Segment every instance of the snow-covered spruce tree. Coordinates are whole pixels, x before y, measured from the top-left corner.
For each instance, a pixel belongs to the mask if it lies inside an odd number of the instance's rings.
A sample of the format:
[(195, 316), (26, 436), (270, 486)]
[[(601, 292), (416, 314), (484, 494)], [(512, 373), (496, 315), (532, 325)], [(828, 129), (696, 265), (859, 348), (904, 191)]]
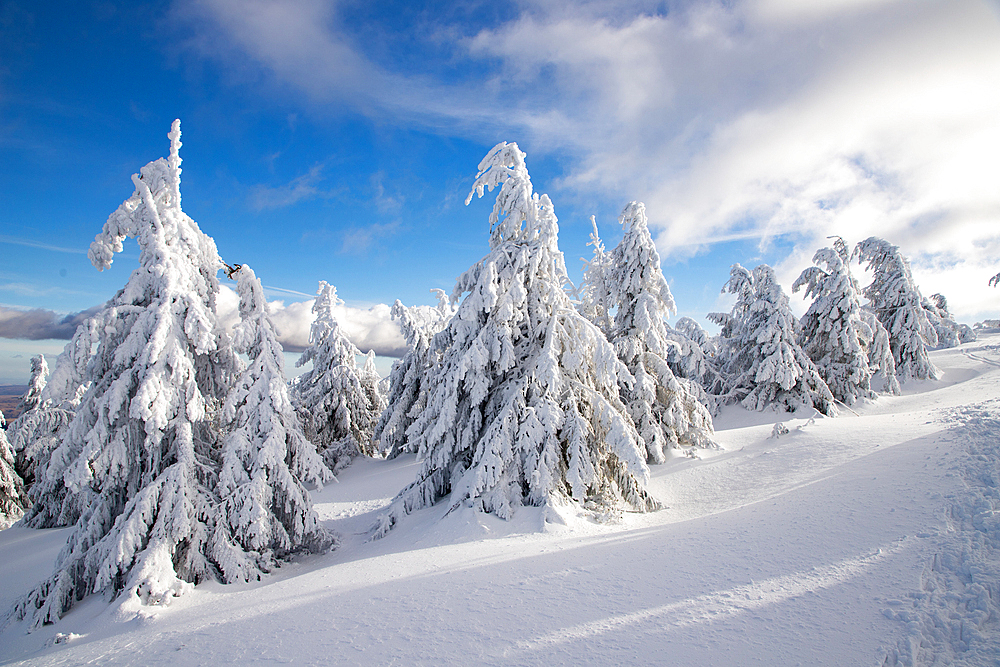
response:
[(65, 437), (78, 407), (90, 384), (87, 369), (105, 322), (114, 314), (109, 310), (105, 310), (81, 324), (58, 357), (55, 366), (44, 387), (40, 406), (19, 416), (11, 425), (11, 441), (16, 453), (17, 466), (27, 485), (31, 506), (25, 519), (26, 524), (33, 527), (49, 527), (70, 525), (76, 522), (87, 499), (85, 494), (68, 494), (63, 475), (80, 453), (83, 440)]
[(721, 325), (723, 372), (728, 378), (730, 389), (726, 397), (729, 402), (739, 401), (747, 409), (761, 411), (768, 407), (781, 407), (788, 411), (803, 407), (813, 407), (823, 414), (834, 416), (833, 396), (810, 359), (797, 343), (797, 321), (790, 309), (788, 299), (774, 278), (773, 268), (761, 264), (751, 272), (738, 264), (733, 264), (730, 277), (723, 290), (737, 295), (731, 313), (710, 313), (708, 317)]
[(33, 483), (36, 469), (40, 463), (44, 466), (52, 450), (58, 443), (58, 437), (72, 419), (72, 412), (58, 407), (53, 407), (53, 400), (45, 398), (46, 378), (49, 370), (43, 354), (31, 358), (31, 373), (28, 389), (22, 398), (18, 417), (7, 427), (8, 438), (15, 454), (15, 466), (27, 489)]
[(5, 529), (21, 518), (27, 506), (27, 498), (25, 493), (23, 481), (15, 469), (14, 452), (6, 436), (5, 426), (6, 422), (2, 412), (0, 412), (0, 530)]
[(675, 344), (675, 350), (671, 352), (667, 359), (668, 364), (675, 375), (692, 381), (702, 388), (705, 394), (701, 399), (714, 414), (721, 405), (719, 397), (726, 392), (725, 380), (718, 367), (718, 354), (717, 341), (709, 336), (697, 322), (687, 316), (677, 320), (674, 327), (667, 327), (667, 337)]
[(407, 431), (422, 461), (416, 480), (399, 494), (376, 528), (376, 535), (384, 534), (404, 513), (431, 505), (448, 496), (451, 510), (466, 505), (507, 518), (521, 505), (546, 506), (556, 498), (569, 498), (595, 508), (619, 507), (622, 502), (642, 511), (659, 507), (643, 486), (647, 475), (644, 447), (618, 394), (620, 385), (629, 383), (629, 374), (600, 330), (577, 312), (564, 289), (567, 279), (563, 258), (557, 247), (557, 222), (548, 196), (534, 194), (522, 153), (514, 143), (496, 145), (479, 165), (479, 173), (468, 200), (487, 189), (500, 188), (491, 216), (490, 253), (459, 278), (452, 299), (465, 295), (449, 325), (433, 339), (443, 358), (428, 374), (426, 407)]
[(350, 463), (353, 458), (361, 454), (370, 455), (374, 454), (373, 432), (380, 414), (385, 407), (385, 400), (370, 373), (358, 368), (356, 358), (361, 352), (347, 337), (333, 315), (333, 308), (339, 301), (335, 287), (321, 280), (312, 311), (317, 314), (310, 331), (310, 347), (305, 350), (298, 361), (297, 367), (312, 361), (313, 367), (302, 374), (293, 387), (292, 400), (302, 420), (306, 435), (315, 443), (319, 452), (333, 471), (338, 472)]
[(639, 434), (645, 442), (649, 463), (663, 463), (668, 450), (683, 447), (717, 447), (712, 439), (714, 432), (710, 412), (698, 399), (698, 393), (688, 380), (675, 377), (666, 360), (679, 351), (669, 336), (665, 318), (676, 311), (673, 298), (660, 266), (660, 259), (648, 229), (644, 203), (631, 201), (618, 218), (623, 228), (623, 238), (610, 254), (606, 285), (609, 291), (606, 302), (614, 312), (612, 328), (608, 338), (635, 381), (622, 389), (622, 397)]
[(89, 385), (87, 367), (94, 355), (95, 349), (100, 339), (100, 331), (102, 327), (102, 314), (86, 320), (79, 325), (72, 338), (66, 345), (58, 357), (42, 393), (42, 401), (48, 405), (71, 411), (75, 411)]
[(904, 381), (911, 378), (920, 379), (937, 379), (938, 371), (928, 357), (927, 348), (937, 346), (937, 335), (921, 304), (922, 298), (918, 288), (912, 278), (908, 261), (900, 252), (898, 247), (876, 237), (871, 237), (856, 245), (854, 253), (874, 274), (873, 282), (863, 290), (870, 307), (888, 332), (896, 370), (897, 377)]
[(862, 318), (872, 332), (872, 341), (868, 349), (868, 364), (873, 376), (873, 382), (881, 382), (881, 391), (894, 395), (899, 395), (901, 391), (895, 370), (895, 363), (893, 357), (888, 333), (875, 314), (871, 309), (864, 307), (861, 313)]
[(380, 452), (390, 459), (404, 453), (416, 452), (416, 448), (406, 436), (406, 431), (426, 406), (426, 393), (423, 389), (427, 375), (440, 359), (440, 354), (432, 345), (433, 336), (445, 327), (455, 311), (449, 302), (443, 290), (431, 290), (438, 294), (438, 306), (434, 308), (423, 306), (406, 307), (398, 299), (394, 304), (391, 311), (392, 318), (397, 321), (409, 348), (406, 354), (394, 364), (390, 377), (390, 390), (387, 402), (388, 406), (382, 413), (373, 433)]
[(799, 342), (805, 352), (815, 364), (834, 397), (850, 407), (860, 398), (874, 399), (878, 396), (871, 389), (872, 372), (868, 364), (868, 349), (873, 341), (873, 333), (861, 316), (861, 307), (857, 285), (849, 269), (849, 253), (843, 239), (837, 238), (834, 248), (822, 248), (813, 255), (814, 265), (804, 270), (792, 286), (793, 294), (805, 286), (805, 296), (814, 298), (802, 319)]
[(594, 250), (592, 258), (585, 262), (583, 278), (581, 285), (578, 291), (580, 312), (603, 331), (606, 336), (610, 334), (613, 328), (609, 298), (611, 291), (611, 254), (607, 252), (598, 232), (595, 216), (591, 216), (592, 231), (588, 245), (593, 246)]
[(31, 358), (31, 372), (27, 389), (21, 398), (17, 408), (18, 414), (34, 409), (42, 404), (42, 395), (48, 374), (48, 366), (42, 353)]
[[(96, 268), (107, 268), (127, 237), (137, 238), (141, 264), (100, 315), (98, 350), (88, 366), (90, 385), (64, 438), (77, 454), (61, 476), (66, 498), (52, 498), (53, 503), (69, 502), (82, 511), (50, 577), (16, 604), (17, 615), (33, 614), (34, 627), (55, 621), (86, 594), (101, 591), (121, 593), (122, 604), (163, 603), (218, 570), (210, 554), (218, 502), (213, 490), (218, 475), (216, 412), (239, 363), (216, 319), (217, 272), (222, 266), (214, 242), (180, 209), (180, 121), (173, 122), (169, 158), (150, 162), (131, 178), (136, 190), (109, 218), (91, 246), (89, 256)], [(36, 526), (60, 512), (35, 511)]]
[(311, 442), (306, 439), (291, 403), (283, 369), (283, 354), (267, 310), (267, 305), (261, 285), (250, 267), (244, 264), (237, 269), (240, 321), (233, 333), (233, 349), (248, 356), (249, 363), (226, 397), (223, 410), (226, 432), (222, 445), (221, 465), (217, 489), (219, 500), (216, 529), (213, 535), (211, 558), (218, 566), (225, 581), (258, 579), (290, 554), (299, 551), (319, 552), (330, 547), (334, 541), (320, 524), (304, 482), (320, 485), (333, 478)]
[(977, 336), (973, 329), (965, 324), (957, 323), (954, 317), (949, 310), (947, 300), (944, 295), (938, 293), (923, 299), (921, 303), (938, 337), (937, 349), (941, 349), (955, 347), (963, 343), (976, 341)]

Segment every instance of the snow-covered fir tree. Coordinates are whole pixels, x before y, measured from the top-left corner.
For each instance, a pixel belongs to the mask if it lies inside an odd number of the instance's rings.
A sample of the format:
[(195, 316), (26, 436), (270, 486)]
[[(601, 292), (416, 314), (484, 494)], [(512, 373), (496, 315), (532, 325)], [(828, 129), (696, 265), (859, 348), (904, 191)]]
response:
[(500, 187), (491, 217), (490, 253), (459, 278), (452, 299), (465, 295), (447, 327), (433, 339), (443, 359), (427, 376), (427, 405), (407, 431), (422, 460), (417, 479), (399, 494), (375, 530), (380, 536), (404, 514), (448, 498), (449, 510), (467, 505), (508, 519), (521, 505), (546, 506), (556, 498), (570, 498), (596, 508), (618, 507), (623, 503), (644, 511), (659, 506), (644, 488), (647, 472), (644, 447), (619, 396), (619, 387), (629, 381), (629, 373), (599, 329), (578, 313), (563, 287), (568, 282), (563, 258), (557, 247), (558, 225), (548, 196), (534, 194), (522, 152), (515, 145), (504, 142), (494, 147), (479, 165), (479, 172), (470, 197)]
[(834, 397), (850, 407), (860, 398), (874, 399), (878, 396), (871, 389), (872, 372), (868, 363), (868, 349), (873, 342), (874, 334), (862, 317), (858, 286), (849, 269), (849, 252), (843, 240), (838, 237), (833, 248), (822, 248), (813, 255), (814, 265), (804, 270), (792, 286), (793, 293), (805, 288), (805, 297), (812, 297), (813, 301), (802, 318), (799, 341), (804, 351), (815, 364)]
[(49, 370), (43, 353), (30, 358), (31, 369), (27, 391), (22, 396), (17, 409), (19, 414), (34, 409), (42, 404), (42, 396)]
[(71, 339), (57, 358), (54, 368), (48, 378), (42, 393), (42, 401), (47, 405), (73, 411), (77, 408), (89, 385), (87, 368), (99, 341), (102, 318), (98, 315), (87, 319), (78, 326)]
[(594, 249), (592, 258), (585, 262), (583, 278), (578, 294), (580, 312), (603, 331), (607, 337), (614, 327), (611, 314), (612, 307), (609, 302), (611, 290), (611, 254), (607, 252), (599, 234), (595, 216), (591, 216), (592, 230), (589, 243)]
[(406, 307), (398, 299), (394, 304), (391, 311), (392, 318), (398, 323), (408, 346), (408, 351), (400, 360), (394, 363), (390, 376), (390, 389), (387, 402), (388, 406), (382, 413), (376, 426), (374, 436), (380, 452), (390, 459), (402, 454), (417, 451), (405, 434), (407, 430), (424, 408), (426, 403), (426, 393), (423, 389), (427, 373), (439, 362), (440, 354), (432, 345), (433, 336), (445, 327), (455, 311), (443, 290), (435, 289), (438, 299), (437, 307), (420, 306)]
[(373, 433), (380, 414), (385, 407), (385, 399), (379, 389), (378, 376), (371, 367), (358, 369), (356, 358), (362, 353), (348, 338), (333, 315), (333, 308), (340, 302), (334, 286), (320, 280), (313, 311), (316, 315), (310, 331), (310, 344), (296, 364), (301, 366), (311, 361), (312, 367), (300, 376), (293, 386), (292, 400), (301, 417), (306, 434), (334, 472), (338, 472), (357, 455), (374, 455)]
[(79, 453), (79, 442), (65, 437), (76, 410), (90, 383), (87, 377), (87, 368), (99, 336), (101, 314), (81, 323), (58, 357), (55, 366), (42, 391), (40, 404), (33, 409), (19, 415), (9, 427), (10, 440), (16, 452), (16, 466), (27, 486), (31, 507), (26, 522), (35, 527), (65, 526), (74, 523), (80, 514), (80, 508), (72, 501), (81, 499), (75, 494), (68, 497), (63, 474)]
[(45, 397), (48, 368), (43, 354), (31, 358), (31, 374), (28, 388), (21, 400), (19, 416), (8, 426), (8, 438), (15, 454), (16, 469), (23, 480), (26, 488), (30, 488), (35, 476), (35, 471), (39, 464), (45, 465), (53, 449), (58, 443), (59, 436), (72, 419), (72, 412), (59, 407), (54, 407), (54, 400)]
[(790, 310), (788, 298), (775, 280), (772, 267), (760, 265), (751, 272), (737, 263), (731, 267), (730, 278), (723, 290), (737, 295), (731, 313), (710, 313), (709, 318), (721, 325), (722, 368), (730, 388), (727, 397), (730, 402), (739, 401), (747, 409), (760, 411), (768, 407), (781, 408), (791, 412), (800, 407), (813, 407), (823, 414), (834, 415), (833, 396), (812, 362), (798, 344), (798, 321)]
[(873, 375), (873, 383), (877, 390), (894, 395), (899, 395), (901, 391), (895, 370), (895, 364), (892, 353), (888, 332), (871, 309), (864, 307), (860, 316), (872, 332), (872, 341), (868, 348), (868, 365)]
[(713, 413), (717, 412), (723, 402), (718, 399), (726, 392), (725, 380), (718, 367), (718, 348), (716, 339), (709, 336), (697, 322), (687, 316), (678, 319), (673, 328), (667, 327), (666, 334), (675, 346), (667, 358), (667, 363), (674, 374), (678, 377), (688, 379), (700, 387), (704, 395), (698, 397)]
[(683, 447), (715, 447), (712, 437), (714, 433), (710, 412), (698, 399), (699, 393), (687, 380), (675, 377), (666, 360), (680, 352), (668, 333), (666, 318), (676, 312), (674, 301), (660, 266), (660, 259), (648, 229), (644, 203), (631, 201), (618, 218), (623, 227), (623, 238), (611, 253), (607, 266), (605, 287), (609, 290), (603, 301), (614, 313), (608, 338), (635, 380), (622, 388), (622, 396), (634, 424), (645, 443), (649, 463), (664, 462), (668, 450)]
[(40, 500), (33, 509), (35, 525), (56, 525), (68, 505), (80, 515), (51, 575), (17, 604), (18, 615), (32, 614), (34, 626), (55, 621), (86, 594), (103, 591), (120, 594), (123, 604), (164, 603), (218, 570), (210, 552), (218, 502), (213, 490), (218, 473), (217, 409), (240, 365), (216, 318), (217, 272), (222, 266), (214, 243), (180, 207), (180, 126), (175, 120), (170, 133), (170, 157), (150, 162), (132, 180), (136, 191), (109, 218), (91, 246), (89, 256), (96, 268), (106, 269), (129, 236), (138, 239), (140, 265), (99, 316), (99, 349), (87, 366), (90, 385), (64, 438), (68, 453), (76, 453), (61, 475), (63, 494)]
[(963, 343), (976, 341), (977, 337), (976, 333), (968, 325), (958, 323), (949, 310), (947, 300), (944, 295), (937, 293), (927, 298), (923, 298), (921, 304), (937, 335), (938, 339), (937, 349), (941, 349), (955, 347)]
[(5, 529), (21, 518), (27, 506), (27, 501), (23, 481), (15, 469), (14, 451), (6, 436), (5, 426), (6, 422), (1, 410), (0, 413), (0, 530)]
[(937, 334), (922, 305), (922, 297), (911, 275), (909, 263), (896, 246), (876, 237), (871, 237), (857, 244), (854, 253), (874, 275), (873, 282), (863, 290), (870, 307), (888, 332), (897, 377), (904, 381), (911, 378), (920, 379), (937, 379), (938, 371), (929, 358), (927, 348), (937, 346)]
[(319, 485), (334, 478), (303, 432), (290, 400), (283, 367), (283, 354), (270, 319), (262, 287), (251, 268), (245, 264), (237, 269), (240, 321), (233, 333), (233, 347), (238, 352), (247, 355), (249, 363), (226, 397), (223, 413), (226, 426), (217, 491), (219, 497), (218, 514), (211, 554), (225, 581), (258, 579), (290, 554), (300, 551), (316, 552), (329, 548), (334, 540), (320, 524), (304, 482)]

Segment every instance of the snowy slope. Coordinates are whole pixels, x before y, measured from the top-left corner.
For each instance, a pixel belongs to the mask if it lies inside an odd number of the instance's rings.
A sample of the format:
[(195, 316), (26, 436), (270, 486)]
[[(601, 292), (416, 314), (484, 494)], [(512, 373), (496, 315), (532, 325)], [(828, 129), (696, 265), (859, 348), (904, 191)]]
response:
[[(599, 523), (566, 506), (560, 513), (563, 523), (545, 522), (541, 509), (521, 508), (512, 522), (463, 510), (444, 517), (441, 505), (408, 516), (383, 541), (367, 542), (364, 534), (378, 512), (412, 478), (417, 466), (411, 456), (389, 461), (358, 460), (314, 498), (325, 524), (343, 535), (340, 550), (288, 565), (258, 584), (204, 585), (167, 608), (145, 608), (139, 616), (116, 610), (98, 595), (75, 608), (58, 624), (28, 635), (25, 623), (11, 622), (0, 636), (0, 661), (33, 664), (180, 664), (260, 663), (437, 665), (444, 664), (892, 665), (927, 664), (995, 664), (1000, 658), (1000, 561), (997, 557), (1000, 487), (1000, 335), (931, 355), (943, 372), (941, 381), (907, 383), (903, 395), (859, 405), (835, 418), (750, 413), (731, 407), (715, 421), (721, 450), (699, 459), (676, 458), (652, 469), (651, 490), (669, 507), (653, 514), (628, 514)], [(66, 530), (34, 531), (16, 527), (0, 532), (0, 604), (5, 605), (48, 573)], [(791, 430), (776, 440), (770, 434), (779, 419)]]

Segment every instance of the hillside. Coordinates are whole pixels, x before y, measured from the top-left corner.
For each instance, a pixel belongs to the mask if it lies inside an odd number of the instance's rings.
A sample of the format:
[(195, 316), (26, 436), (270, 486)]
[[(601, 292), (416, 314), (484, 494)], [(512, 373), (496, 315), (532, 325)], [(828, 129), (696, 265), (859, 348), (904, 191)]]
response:
[[(1000, 563), (996, 556), (1000, 502), (1000, 335), (931, 354), (943, 373), (941, 381), (908, 383), (902, 394), (845, 410), (835, 419), (728, 408), (715, 422), (722, 450), (699, 459), (677, 458), (652, 468), (651, 491), (668, 506), (652, 514), (626, 514), (599, 522), (569, 506), (547, 516), (535, 508), (521, 508), (511, 522), (463, 509), (445, 517), (442, 505), (407, 516), (385, 539), (369, 543), (365, 534), (379, 511), (414, 475), (415, 460), (358, 461), (314, 497), (325, 523), (343, 537), (339, 550), (288, 565), (260, 583), (244, 585), (205, 584), (167, 608), (111, 606), (98, 595), (77, 606), (58, 624), (27, 635), (25, 623), (11, 622), (0, 636), (0, 661), (17, 664), (254, 664), (288, 662), (311, 664), (516, 664), (823, 665), (994, 664), (1000, 657)], [(16, 527), (0, 532), (0, 563), (4, 564), (3, 608), (47, 574), (68, 530), (35, 531)], [(791, 432), (777, 439), (770, 437), (779, 419)]]
[(7, 421), (11, 421), (18, 416), (17, 408), (24, 393), (27, 389), (27, 385), (0, 385), (0, 409)]

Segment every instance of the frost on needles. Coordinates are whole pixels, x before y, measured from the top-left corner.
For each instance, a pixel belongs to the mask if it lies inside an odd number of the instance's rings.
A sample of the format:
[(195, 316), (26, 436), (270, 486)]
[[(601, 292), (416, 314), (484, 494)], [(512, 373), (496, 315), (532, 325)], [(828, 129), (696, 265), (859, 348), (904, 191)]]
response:
[(557, 242), (558, 224), (548, 196), (534, 194), (523, 154), (513, 142), (495, 146), (479, 165), (479, 173), (469, 197), (499, 188), (491, 219), (490, 253), (459, 278), (452, 299), (464, 298), (446, 328), (433, 338), (442, 360), (426, 376), (426, 406), (406, 432), (422, 461), (416, 480), (400, 493), (375, 529), (382, 536), (404, 513), (432, 505), (448, 496), (450, 510), (466, 505), (507, 518), (521, 505), (543, 506), (563, 497), (603, 509), (627, 504), (642, 511), (659, 506), (644, 488), (648, 473), (644, 448), (619, 394), (619, 386), (632, 384), (632, 377), (598, 327), (579, 314), (563, 288), (569, 281)]
[[(109, 218), (91, 246), (90, 259), (97, 268), (106, 269), (127, 238), (137, 238), (141, 265), (95, 318), (97, 351), (86, 365), (86, 392), (44, 472), (50, 495), (38, 497), (29, 526), (57, 525), (70, 514), (77, 514), (72, 532), (58, 557), (54, 574), (16, 604), (16, 616), (32, 615), (34, 627), (55, 621), (76, 602), (92, 592), (121, 593), (122, 605), (166, 603), (198, 581), (214, 576), (226, 581), (245, 577), (245, 571), (221, 566), (217, 545), (232, 534), (254, 562), (268, 564), (271, 558), (296, 547), (279, 538), (260, 539), (241, 529), (244, 524), (219, 520), (221, 501), (238, 497), (241, 478), (231, 455), (227, 469), (220, 462), (222, 401), (230, 394), (237, 431), (241, 426), (238, 394), (229, 393), (238, 376), (250, 387), (270, 369), (244, 371), (217, 318), (216, 301), (221, 261), (213, 241), (180, 209), (180, 121), (173, 122), (169, 158), (149, 162), (132, 180), (136, 191)], [(288, 499), (298, 487), (291, 482), (270, 497), (272, 513), (291, 512), (281, 524), (292, 540), (301, 537), (306, 548), (318, 541), (306, 512)], [(230, 445), (233, 456), (248, 455), (238, 463), (252, 472), (262, 457), (254, 442), (242, 452)], [(244, 324), (240, 334), (245, 351), (254, 351), (253, 325)], [(255, 520), (262, 508), (246, 504)], [(220, 487), (220, 478), (234, 483)]]

